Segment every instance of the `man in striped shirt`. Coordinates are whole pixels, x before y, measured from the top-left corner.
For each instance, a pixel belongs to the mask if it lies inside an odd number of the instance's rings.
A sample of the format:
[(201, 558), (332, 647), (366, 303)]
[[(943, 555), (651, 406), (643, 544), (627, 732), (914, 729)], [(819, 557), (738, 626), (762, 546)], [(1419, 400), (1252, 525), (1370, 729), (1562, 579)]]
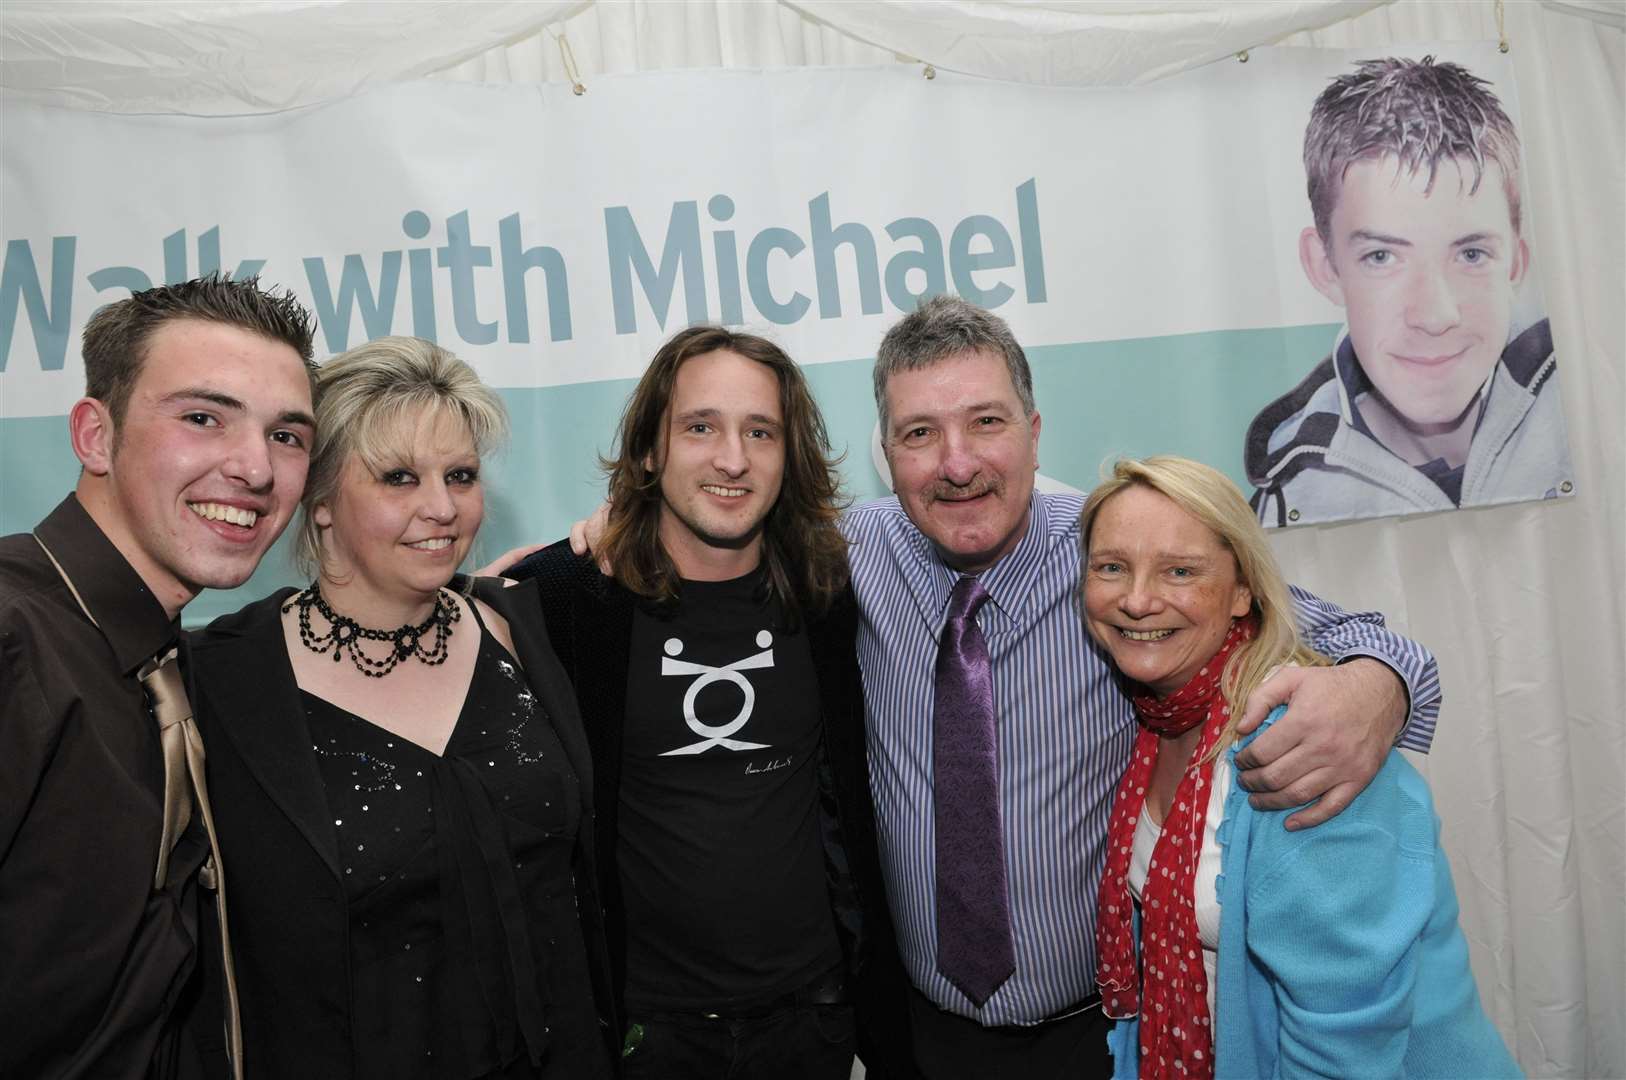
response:
[[(858, 507), (843, 519), (861, 617), (859, 651), (880, 851), (904, 966), (912, 979), (911, 1036), (917, 1065), (928, 1077), (1081, 1076), (1110, 1071), (1095, 979), (1095, 901), (1112, 795), (1133, 741), (1134, 717), (1107, 661), (1088, 640), (1076, 598), (1082, 568), (1077, 524), (1083, 499), (1034, 492), (1040, 424), (1025, 356), (1004, 321), (958, 298), (939, 297), (900, 321), (881, 343), (874, 376), (883, 441), (897, 497)], [(1401, 745), (1426, 751), (1440, 701), (1434, 662), (1425, 650), (1385, 630), (1380, 615), (1350, 615), (1303, 592), (1294, 591), (1301, 626), (1312, 646), (1341, 662), (1340, 667), (1283, 671), (1251, 701), (1243, 729), (1251, 730), (1273, 705), (1291, 698), (1293, 709), (1239, 758), (1240, 780), (1260, 806), (1279, 808), (1320, 799), (1290, 822), (1306, 828), (1336, 814), (1368, 783), (1405, 723)], [(950, 591), (962, 575), (975, 575), (990, 597), (977, 614), (992, 669), (999, 819), (1014, 970), (979, 1007), (939, 970), (934, 795), (954, 795), (934, 782), (934, 669)]]

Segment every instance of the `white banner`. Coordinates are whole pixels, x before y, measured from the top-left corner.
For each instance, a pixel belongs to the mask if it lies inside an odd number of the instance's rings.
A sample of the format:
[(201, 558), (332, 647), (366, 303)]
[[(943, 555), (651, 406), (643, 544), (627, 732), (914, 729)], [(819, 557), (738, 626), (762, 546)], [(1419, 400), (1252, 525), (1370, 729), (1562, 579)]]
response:
[[(1210, 461), (1258, 496), (1262, 518), (1274, 525), (1564, 495), (1573, 489), (1533, 251), (1520, 267), (1506, 200), (1489, 301), (1458, 295), (1437, 267), (1408, 287), (1432, 302), (1433, 351), (1385, 345), (1383, 324), (1410, 325), (1405, 295), (1334, 302), (1356, 286), (1348, 270), (1330, 289), (1307, 271), (1302, 235), (1311, 222), (1301, 150), (1312, 101), (1365, 53), (1266, 49), (1147, 86), (1107, 90), (1038, 88), (893, 69), (662, 73), (598, 79), (583, 97), (566, 88), (414, 83), (284, 115), (231, 118), (104, 116), (4, 100), (4, 268), (0, 306), (0, 532), (29, 528), (72, 485), (75, 469), (60, 418), (83, 390), (78, 334), (94, 308), (145, 286), (219, 269), (289, 286), (318, 313), (320, 354), (388, 333), (418, 334), (453, 349), (503, 391), (515, 418), (515, 445), (499, 466), (487, 552), (556, 533), (600, 497), (595, 467), (629, 387), (665, 336), (694, 321), (738, 323), (773, 337), (810, 369), (858, 498), (885, 492), (874, 462), (869, 364), (883, 331), (924, 294), (955, 291), (1004, 315), (1031, 354), (1044, 430), (1041, 459), (1048, 484), (1089, 488), (1104, 458), (1176, 452)], [(1429, 420), (1369, 408), (1397, 385), (1427, 397), (1479, 355), (1488, 358), (1459, 405), (1474, 446), (1465, 463), (1431, 459)], [(1453, 158), (1424, 195), (1424, 225), (1438, 231), (1518, 187), (1459, 184)], [(1492, 46), (1439, 45), (1403, 50), (1465, 65), (1519, 121), (1511, 68)], [(1458, 269), (1492, 246), (1478, 227), (1445, 238)], [(1361, 226), (1388, 242), (1389, 256), (1407, 265), (1425, 242)], [(1317, 382), (1316, 369), (1344, 341), (1351, 362)], [(1358, 346), (1399, 354), (1390, 378)], [(287, 571), (271, 564), (246, 590), (257, 595)], [(1376, 309), (1366, 335), (1345, 313)]]

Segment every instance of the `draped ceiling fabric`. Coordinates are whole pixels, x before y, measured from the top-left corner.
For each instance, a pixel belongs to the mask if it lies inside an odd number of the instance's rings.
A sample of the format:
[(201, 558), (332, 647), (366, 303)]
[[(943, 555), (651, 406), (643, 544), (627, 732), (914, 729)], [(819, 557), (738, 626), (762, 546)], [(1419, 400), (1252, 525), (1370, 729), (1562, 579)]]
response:
[[(1290, 578), (1351, 607), (1377, 608), (1439, 655), (1446, 702), (1433, 752), (1422, 764), (1435, 787), (1476, 971), (1488, 1008), (1532, 1076), (1626, 1076), (1626, 507), (1626, 322), (1626, 9), (1616, 0), (1508, 1), (1504, 25), (1517, 75), (1527, 159), (1527, 227), (1564, 368), (1563, 395), (1579, 491), (1574, 499), (1278, 532), (1272, 538)], [(489, 82), (568, 81), (558, 37), (563, 33), (589, 94), (595, 75), (669, 68), (919, 63), (996, 79), (1077, 86), (1144, 82), (1269, 43), (1386, 49), (1414, 42), (1495, 39), (1499, 33), (1491, 0), (1049, 3), (794, 0), (782, 3), (511, 2), (391, 4), (353, 2), (45, 4), (13, 1), (0, 10), (0, 82), (6, 93), (81, 109), (214, 115), (276, 111), (334, 99), (380, 83), (424, 77)]]

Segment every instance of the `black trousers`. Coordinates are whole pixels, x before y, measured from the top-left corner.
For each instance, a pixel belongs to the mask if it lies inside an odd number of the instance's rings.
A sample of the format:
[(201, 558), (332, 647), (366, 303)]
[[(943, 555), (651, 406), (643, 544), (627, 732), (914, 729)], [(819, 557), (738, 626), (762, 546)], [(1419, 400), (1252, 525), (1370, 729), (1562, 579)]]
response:
[(940, 1010), (916, 990), (910, 989), (910, 1015), (914, 1055), (919, 1072), (929, 1080), (1085, 1080), (1112, 1075), (1112, 1060), (1105, 1038), (1110, 1024), (1098, 1002), (1087, 1009), (1033, 1026), (985, 1027), (972, 1020)]
[(623, 1080), (849, 1080), (855, 1055), (856, 1037), (852, 1006), (845, 1004), (788, 1006), (759, 1017), (729, 1018), (680, 1013), (631, 1015), (621, 1074)]

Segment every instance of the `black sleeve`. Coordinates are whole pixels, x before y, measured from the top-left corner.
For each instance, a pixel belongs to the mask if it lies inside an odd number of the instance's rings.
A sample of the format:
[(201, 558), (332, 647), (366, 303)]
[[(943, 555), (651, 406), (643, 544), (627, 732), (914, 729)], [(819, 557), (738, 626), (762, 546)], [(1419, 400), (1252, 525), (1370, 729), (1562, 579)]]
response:
[(531, 554), (503, 572), (502, 576), (517, 581), (535, 580), (550, 643), (564, 670), (574, 683), (576, 669), (575, 598), (582, 587), (599, 575), (589, 556), (575, 556), (567, 538)]

